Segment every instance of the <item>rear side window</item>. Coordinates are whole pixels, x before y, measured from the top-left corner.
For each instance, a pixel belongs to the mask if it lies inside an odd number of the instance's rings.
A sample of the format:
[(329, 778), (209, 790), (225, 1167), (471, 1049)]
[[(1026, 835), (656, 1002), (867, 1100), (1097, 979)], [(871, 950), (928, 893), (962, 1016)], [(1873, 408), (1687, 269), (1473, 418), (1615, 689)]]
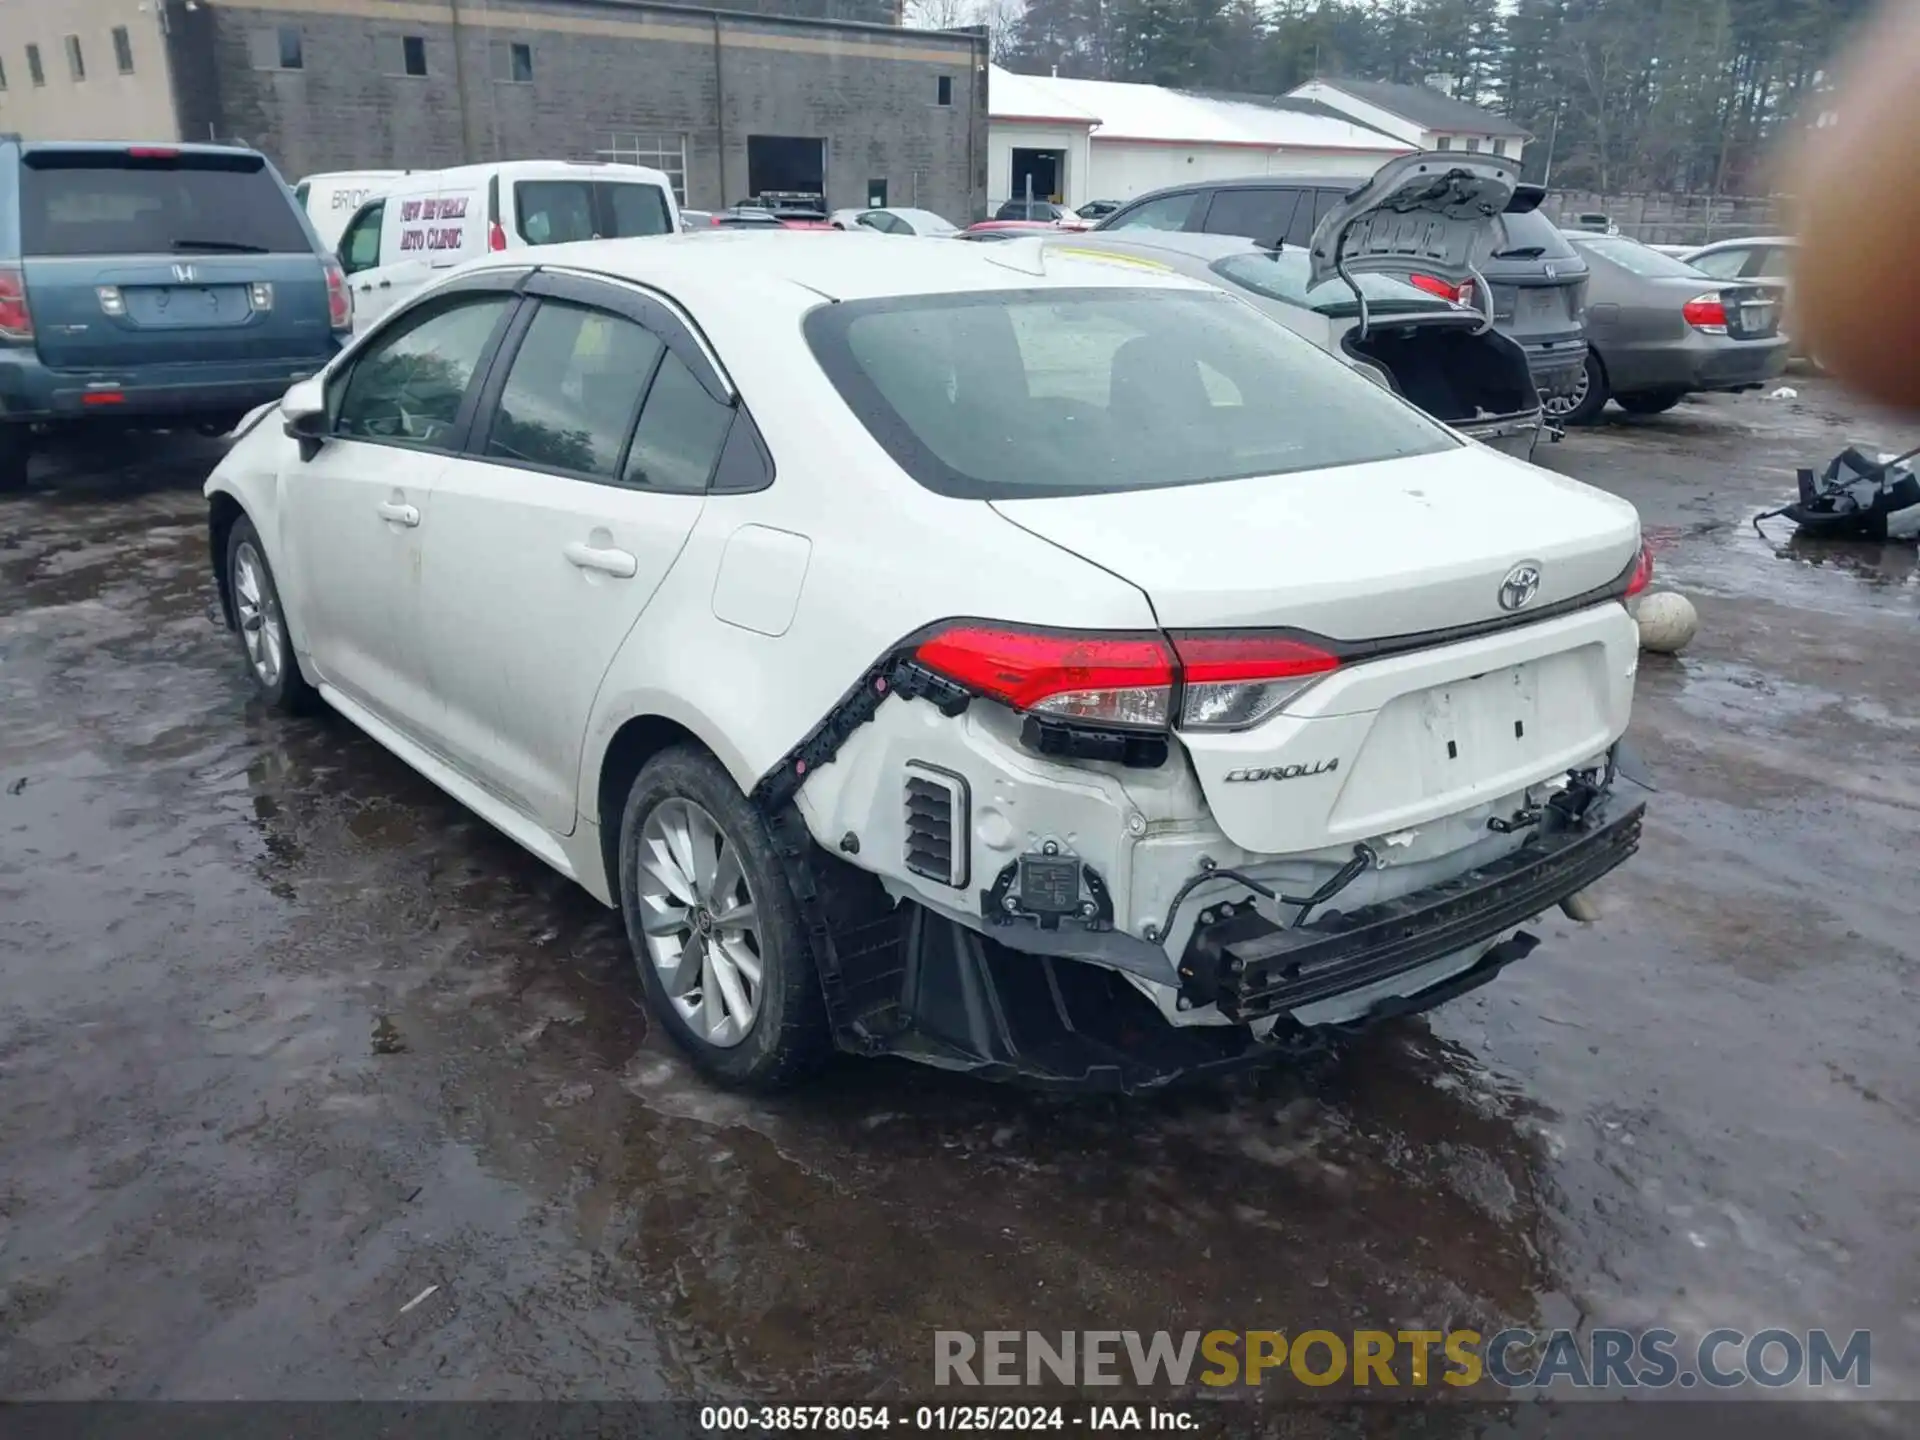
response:
[(609, 238), (629, 238), (669, 233), (673, 228), (665, 193), (657, 186), (642, 183), (602, 182), (596, 186), (606, 201), (601, 234)]
[(1341, 362), (1225, 293), (1110, 288), (1037, 290), (845, 302), (811, 311), (803, 328), (821, 367), (868, 431), (916, 481), (942, 494), (980, 499), (1096, 493), (1228, 480), (1342, 466), (1446, 450), (1455, 444), (1443, 431)]
[(333, 430), (344, 437), (436, 448), (447, 446), (475, 371), (512, 296), (489, 293), (422, 307), (421, 311), (400, 320), (372, 340), (351, 367), (335, 401)]
[(598, 238), (627, 238), (665, 234), (674, 228), (664, 192), (658, 186), (631, 182), (600, 182), (581, 180), (521, 181), (514, 188), (517, 233), (530, 245), (556, 244)]
[(543, 301), (515, 355), (484, 450), (488, 456), (609, 479), (615, 477), (639, 401), (664, 347), (651, 332), (628, 320), (570, 304)]
[(1135, 228), (1166, 231), (1180, 231), (1185, 229), (1196, 204), (1202, 197), (1199, 192), (1184, 192), (1152, 200), (1112, 217), (1101, 225), (1101, 229), (1120, 229)]
[(1714, 278), (1731, 279), (1739, 276), (1754, 251), (1743, 248), (1731, 248), (1717, 251), (1699, 257), (1691, 262), (1692, 268)]
[(287, 195), (258, 155), (164, 154), (148, 157), (115, 150), (29, 152), (21, 171), (21, 253), (32, 256), (222, 253), (310, 253), (312, 245)]
[(647, 396), (623, 479), (630, 486), (683, 493), (704, 492), (725, 445), (734, 413), (731, 406), (712, 397), (681, 359), (669, 350), (662, 361), (657, 378)]
[(1286, 239), (1303, 193), (1295, 188), (1223, 189), (1215, 193), (1203, 226), (1208, 233), (1239, 236), (1269, 244)]

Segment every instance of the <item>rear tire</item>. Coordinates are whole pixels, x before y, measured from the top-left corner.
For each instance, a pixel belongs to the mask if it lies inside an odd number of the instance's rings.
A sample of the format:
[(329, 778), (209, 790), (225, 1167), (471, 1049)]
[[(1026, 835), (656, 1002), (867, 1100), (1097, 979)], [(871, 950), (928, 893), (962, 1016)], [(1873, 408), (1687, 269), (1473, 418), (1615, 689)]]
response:
[(1614, 400), (1628, 413), (1639, 415), (1652, 415), (1666, 412), (1676, 406), (1685, 396), (1686, 392), (1661, 391), (1657, 392), (1641, 392), (1625, 395), (1615, 395)]
[(652, 757), (635, 779), (620, 817), (619, 896), (631, 946), (651, 1010), (702, 1073), (723, 1086), (764, 1092), (788, 1087), (815, 1073), (832, 1054), (831, 1030), (805, 926), (763, 817), (711, 754), (692, 746), (678, 746)]
[(300, 671), (276, 584), (265, 555), (265, 549), (251, 520), (243, 515), (234, 521), (227, 538), (226, 559), (227, 589), (235, 629), (256, 691), (270, 707), (290, 715), (309, 709), (316, 693)]
[(32, 453), (32, 433), (27, 426), (19, 424), (0, 425), (0, 493), (16, 492), (26, 487), (28, 468)]
[(1585, 358), (1583, 386), (1569, 402), (1546, 402), (1547, 415), (1565, 426), (1583, 426), (1595, 423), (1611, 395), (1604, 367), (1590, 348)]

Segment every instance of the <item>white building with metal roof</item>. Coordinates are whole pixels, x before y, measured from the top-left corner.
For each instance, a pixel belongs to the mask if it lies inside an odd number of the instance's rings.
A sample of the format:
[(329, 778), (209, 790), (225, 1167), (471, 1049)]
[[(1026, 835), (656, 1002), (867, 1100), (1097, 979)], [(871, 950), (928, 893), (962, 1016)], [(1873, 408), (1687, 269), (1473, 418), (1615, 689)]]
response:
[(1186, 181), (1268, 174), (1366, 175), (1390, 158), (1416, 148), (1408, 142), (1312, 100), (1189, 92), (1151, 85), (1019, 75), (995, 65), (989, 75), (989, 212), (1003, 200), (1024, 196), (1029, 179), (1034, 199), (1052, 199), (1073, 210), (1090, 200), (1124, 200), (1153, 189)]

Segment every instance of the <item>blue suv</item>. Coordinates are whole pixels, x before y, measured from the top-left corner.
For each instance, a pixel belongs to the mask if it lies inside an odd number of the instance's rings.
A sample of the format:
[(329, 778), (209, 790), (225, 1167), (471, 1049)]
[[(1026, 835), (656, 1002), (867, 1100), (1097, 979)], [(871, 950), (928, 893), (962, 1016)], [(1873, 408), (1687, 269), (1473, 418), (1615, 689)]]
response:
[(190, 425), (215, 434), (327, 364), (351, 328), (351, 301), (341, 269), (322, 247), (280, 176), (258, 151), (226, 146), (28, 142), (0, 138), (0, 490), (20, 487), (36, 436), (74, 424)]

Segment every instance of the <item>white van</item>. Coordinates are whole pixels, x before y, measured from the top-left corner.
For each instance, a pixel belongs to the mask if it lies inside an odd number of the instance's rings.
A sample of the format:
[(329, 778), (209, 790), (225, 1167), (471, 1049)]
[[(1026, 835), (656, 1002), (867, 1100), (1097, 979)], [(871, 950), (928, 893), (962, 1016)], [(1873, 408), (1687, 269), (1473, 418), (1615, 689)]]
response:
[(294, 190), (296, 201), (306, 213), (322, 244), (331, 251), (336, 246), (345, 227), (356, 211), (369, 199), (382, 194), (410, 172), (402, 170), (369, 170), (315, 174), (298, 180)]
[(355, 334), (422, 286), (438, 272), (488, 252), (598, 238), (637, 237), (677, 233), (681, 222), (671, 183), (662, 171), (633, 165), (540, 161), (483, 164), (407, 175), (383, 195), (368, 200), (348, 221), (336, 249), (352, 289)]

